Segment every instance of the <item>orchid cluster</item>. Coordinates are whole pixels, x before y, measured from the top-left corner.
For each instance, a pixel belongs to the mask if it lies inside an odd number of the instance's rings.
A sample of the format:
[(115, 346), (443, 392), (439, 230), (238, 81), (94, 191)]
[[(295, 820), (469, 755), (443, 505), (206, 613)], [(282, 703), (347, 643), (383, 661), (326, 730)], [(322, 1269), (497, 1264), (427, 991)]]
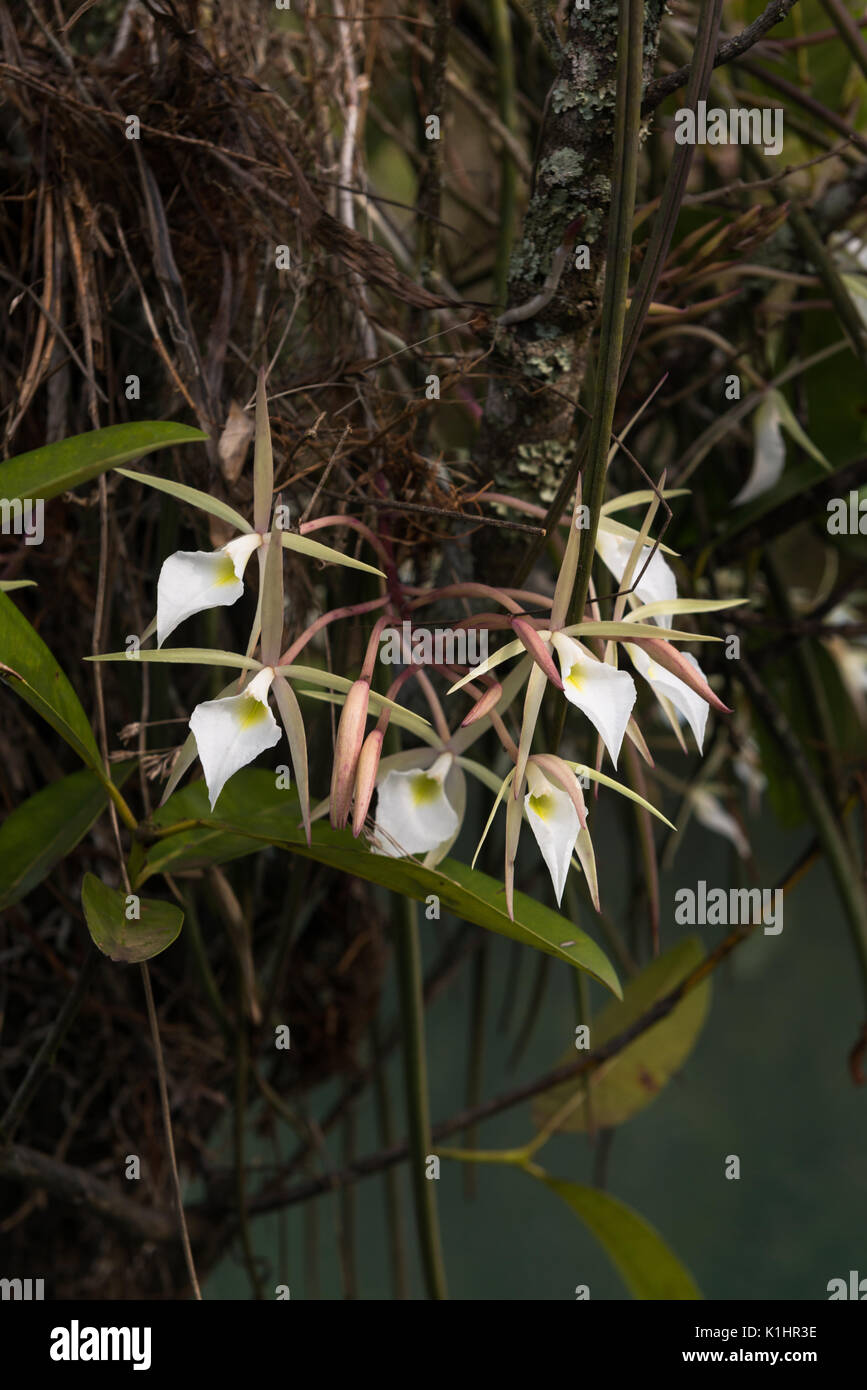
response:
[[(560, 904), (571, 865), (583, 872), (593, 904), (599, 909), (597, 874), (584, 791), (590, 782), (613, 789), (665, 820), (639, 793), (601, 770), (606, 753), (616, 771), (625, 738), (650, 766), (651, 755), (635, 718), (636, 673), (650, 689), (684, 750), (684, 724), (702, 751), (709, 707), (727, 712), (694, 657), (678, 650), (677, 643), (718, 640), (673, 628), (674, 616), (721, 609), (727, 602), (680, 599), (666, 547), (649, 536), (663, 490), (631, 493), (604, 505), (595, 542), (596, 552), (618, 586), (612, 620), (602, 620), (592, 582), (583, 619), (567, 623), (578, 566), (584, 512), (577, 496), (553, 595), (469, 582), (424, 591), (401, 583), (387, 543), (354, 517), (322, 517), (293, 531), (279, 524), (286, 509), (274, 503), (274, 470), (264, 380), (260, 373), (256, 403), (253, 524), (226, 504), (191, 488), (122, 469), (124, 475), (165, 491), (231, 524), (239, 534), (215, 551), (180, 551), (165, 559), (158, 579), (156, 619), (144, 636), (157, 635), (157, 648), (138, 650), (137, 659), (235, 667), (241, 674), (218, 697), (196, 705), (164, 793), (165, 800), (198, 756), (213, 811), (229, 778), (282, 738), (270, 702), (272, 697), (288, 740), (308, 844), (314, 821), (328, 814), (332, 826), (366, 838), (372, 853), (395, 857), (418, 856), (427, 868), (438, 864), (454, 844), (465, 816), (467, 773), (496, 795), (477, 855), (502, 801), (506, 808), (505, 893), (510, 916), (520, 830), (526, 820), (537, 843)], [(457, 627), (510, 631), (511, 639), (476, 667), (418, 666), (407, 649), (404, 665), (384, 695), (372, 689), (382, 630), (443, 599), (485, 600), (498, 610), (466, 617)], [(284, 650), (283, 553), (285, 549), (368, 572), (380, 578), (380, 597), (322, 613)], [(244, 592), (244, 570), (255, 552), (259, 566), (258, 603), (245, 653), (163, 646), (178, 626), (199, 611), (234, 604)], [(296, 659), (328, 623), (381, 610), (370, 635), (359, 676), (353, 681)], [(310, 812), (306, 734), (297, 695), (342, 705), (336, 734), (330, 795)], [(543, 700), (549, 687), (580, 713), (598, 737), (592, 766), (535, 748)], [(309, 539), (312, 530), (348, 524), (373, 546), (389, 573)], [(511, 765), (504, 776), (466, 755), (473, 742), (493, 728)], [(450, 727), (430, 674), (447, 679), (451, 696), (462, 690), (474, 700), (469, 712)], [(430, 722), (395, 699), (404, 685), (415, 678), (429, 709)], [(390, 723), (415, 737), (415, 747), (383, 755)], [(646, 503), (648, 512), (639, 532), (616, 520), (616, 511)], [(516, 743), (503, 718), (523, 689), (523, 711)], [(497, 668), (517, 658), (515, 666), (503, 680)], [(120, 660), (130, 653), (115, 653), (101, 659)]]

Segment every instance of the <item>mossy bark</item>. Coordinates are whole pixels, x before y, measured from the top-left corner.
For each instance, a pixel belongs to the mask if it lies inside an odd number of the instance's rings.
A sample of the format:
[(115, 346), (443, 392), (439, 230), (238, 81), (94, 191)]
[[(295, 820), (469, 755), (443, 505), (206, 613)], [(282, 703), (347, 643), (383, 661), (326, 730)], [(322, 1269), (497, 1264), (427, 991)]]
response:
[[(557, 251), (571, 225), (578, 222), (575, 245), (589, 248), (588, 268), (577, 268), (574, 249), (550, 300), (533, 317), (498, 330), (490, 363), (492, 374), (475, 458), (482, 482), (492, 481), (499, 490), (545, 505), (554, 497), (566, 458), (574, 408), (586, 366), (587, 345), (601, 305), (610, 199), (619, 22), (617, 0), (590, 0), (587, 8), (572, 7), (559, 71), (549, 93), (534, 172), (532, 192), (520, 236), (513, 251), (509, 280), (509, 308), (524, 305), (542, 292)], [(521, 542), (503, 543), (503, 532), (479, 533), (476, 557), (490, 583), (505, 578), (514, 567)], [(644, 83), (652, 76), (663, 5), (662, 0), (646, 0)]]

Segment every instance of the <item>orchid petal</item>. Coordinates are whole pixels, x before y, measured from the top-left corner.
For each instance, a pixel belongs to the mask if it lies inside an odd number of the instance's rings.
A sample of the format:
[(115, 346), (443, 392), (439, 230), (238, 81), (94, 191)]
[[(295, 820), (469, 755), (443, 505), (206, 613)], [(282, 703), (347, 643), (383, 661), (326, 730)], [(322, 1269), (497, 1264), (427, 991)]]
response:
[(250, 554), (262, 541), (256, 534), (247, 534), (232, 541), (215, 552), (175, 552), (164, 561), (159, 575), (157, 597), (157, 631), (159, 648), (181, 622), (196, 613), (218, 606), (232, 606), (244, 592), (243, 576)]
[(280, 729), (267, 703), (267, 693), (274, 676), (272, 668), (264, 668), (253, 680), (242, 695), (200, 703), (194, 710), (189, 722), (203, 767), (212, 812), (226, 782), (239, 770), (280, 740)]
[(778, 393), (770, 390), (754, 414), (754, 456), (749, 478), (734, 498), (732, 505), (740, 505), (761, 495), (773, 488), (783, 473), (786, 459), (786, 446), (782, 431), (783, 417)]
[(558, 905), (561, 901), (576, 841), (581, 827), (579, 817), (571, 798), (565, 790), (554, 786), (531, 765), (527, 768), (531, 789), (523, 799), (528, 820), (551, 877)]
[(592, 904), (597, 912), (601, 911), (595, 855), (593, 846), (589, 831), (586, 826), (579, 832), (576, 842), (575, 852), (585, 876)]
[(552, 641), (560, 660), (566, 698), (583, 712), (594, 726), (602, 739), (616, 768), (623, 737), (636, 699), (635, 685), (628, 672), (620, 671), (594, 658), (576, 642), (562, 634), (553, 634)]
[[(642, 648), (629, 644), (627, 649), (635, 667), (649, 684), (657, 696), (667, 698), (675, 708), (687, 721), (694, 735), (699, 752), (702, 748), (709, 707), (705, 700), (690, 688), (687, 684), (655, 662)], [(704, 678), (704, 674), (695, 658), (689, 653), (682, 653), (683, 657), (693, 665), (698, 673)]]
[[(675, 599), (677, 595), (677, 584), (674, 572), (665, 559), (659, 548), (654, 552), (652, 545), (643, 545), (633, 573), (640, 578), (633, 590), (636, 597), (644, 603)], [(634, 542), (606, 528), (603, 522), (598, 531), (596, 541), (596, 551), (617, 582), (621, 582), (631, 555)], [(659, 626), (670, 627), (670, 614), (662, 611), (655, 619)]]
[(406, 771), (390, 770), (379, 785), (375, 819), (378, 835), (374, 850), (389, 857), (402, 857), (413, 854), (424, 854), (436, 849), (459, 830), (460, 818), (446, 795), (444, 782), (453, 760), (451, 754), (442, 754), (429, 769), (416, 768)]
[(691, 799), (696, 819), (706, 828), (723, 836), (731, 841), (741, 858), (749, 858), (749, 843), (739, 823), (725, 808), (719, 799), (704, 789), (693, 791)]

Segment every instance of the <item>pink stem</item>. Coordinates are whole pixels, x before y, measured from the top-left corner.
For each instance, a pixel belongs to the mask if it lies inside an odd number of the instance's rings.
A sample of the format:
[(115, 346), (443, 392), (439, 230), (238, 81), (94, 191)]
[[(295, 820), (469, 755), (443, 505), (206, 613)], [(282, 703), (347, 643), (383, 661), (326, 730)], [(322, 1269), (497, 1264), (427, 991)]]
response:
[(361, 615), (381, 607), (388, 602), (388, 596), (384, 595), (379, 598), (355, 605), (349, 605), (329, 611), (315, 620), (284, 653), (279, 660), (279, 665), (290, 665), (316, 633), (332, 622), (342, 618)]

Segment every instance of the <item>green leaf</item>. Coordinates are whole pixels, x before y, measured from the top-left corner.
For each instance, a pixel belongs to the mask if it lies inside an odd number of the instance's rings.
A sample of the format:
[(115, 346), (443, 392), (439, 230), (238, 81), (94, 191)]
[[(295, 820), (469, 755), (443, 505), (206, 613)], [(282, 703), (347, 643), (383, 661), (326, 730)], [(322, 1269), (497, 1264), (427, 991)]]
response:
[[(0, 826), (0, 911), (24, 898), (85, 836), (108, 803), (108, 791), (92, 771), (78, 771), (43, 788), (14, 809)], [(114, 777), (116, 785), (122, 786), (135, 764), (131, 761), (116, 767)]]
[(243, 533), (251, 533), (253, 529), (249, 522), (232, 507), (209, 494), (180, 483), (164, 479), (158, 476), (144, 474), (121, 468), (114, 469), (123, 476), (168, 494), (179, 500), (215, 516), (233, 526)]
[[(638, 506), (647, 506), (658, 497), (658, 493), (649, 489), (644, 489), (620, 495), (603, 504), (600, 515), (609, 516), (615, 512)], [(685, 488), (673, 488), (662, 490), (661, 496), (666, 499), (689, 495), (691, 489)]]
[(0, 593), (0, 678), (12, 688), (54, 728), (88, 765), (104, 778), (105, 774), (96, 741), (86, 715), (69, 681), (36, 631), (5, 594)]
[(113, 960), (128, 963), (145, 961), (162, 952), (178, 937), (183, 920), (183, 912), (176, 905), (163, 901), (136, 897), (139, 916), (129, 921), (126, 908), (133, 907), (124, 893), (107, 887), (95, 875), (87, 873), (82, 884), (82, 903), (90, 935), (98, 949)]
[(619, 997), (621, 992), (616, 973), (603, 951), (586, 934), (562, 916), (521, 893), (515, 894), (515, 921), (509, 920), (502, 883), (449, 858), (434, 869), (426, 869), (414, 861), (373, 854), (348, 831), (335, 831), (319, 821), (312, 829), (312, 845), (308, 847), (300, 822), (299, 802), (294, 792), (276, 789), (273, 772), (245, 768), (229, 781), (221, 795), (217, 813), (210, 814), (204, 782), (197, 782), (174, 794), (154, 815), (154, 825), (161, 828), (185, 822), (182, 830), (152, 845), (137, 881), (141, 885), (153, 873), (175, 871), (228, 860), (254, 852), (264, 843), (274, 844), (419, 901), (436, 894), (443, 908), (467, 921), (543, 951), (586, 971)]
[(139, 662), (220, 666), (248, 670), (262, 670), (262, 663), (254, 658), (220, 650), (189, 648), (154, 648), (103, 654), (86, 657), (84, 660), (98, 662), (127, 660), (131, 662)]
[(0, 591), (8, 592), (20, 589), (26, 587), (36, 587), (36, 581), (30, 580), (16, 580), (14, 581), (0, 581)]
[[(540, 1095), (533, 1105), (534, 1124), (541, 1129), (572, 1100), (575, 1105), (557, 1122), (556, 1131), (587, 1131), (589, 1122), (600, 1129), (620, 1125), (647, 1106), (683, 1064), (695, 1045), (707, 1014), (710, 997), (709, 980), (691, 990), (673, 1010), (591, 1075), (589, 1086), (585, 1079), (567, 1082)], [(687, 938), (646, 967), (638, 976), (627, 984), (621, 1001), (608, 1005), (590, 1027), (592, 1048), (599, 1048), (634, 1024), (658, 1000), (667, 994), (704, 959), (704, 950), (697, 938)], [(589, 1088), (591, 1109), (588, 1115), (586, 1099)], [(575, 1060), (574, 1050), (562, 1060)]]
[(373, 574), (381, 578), (386, 577), (382, 571), (373, 566), (346, 555), (339, 551), (294, 532), (281, 531), (282, 541), (285, 548), (325, 562), (340, 565)]
[[(585, 621), (564, 627), (563, 633), (570, 636), (580, 635), (586, 638), (597, 637), (603, 638), (632, 640), (633, 637), (660, 638), (670, 641), (717, 642), (723, 639), (707, 635), (666, 628), (653, 624), (624, 620), (619, 622)], [(672, 602), (664, 601), (668, 612)]]
[(677, 830), (675, 826), (651, 803), (627, 786), (587, 765), (569, 760), (564, 760), (577, 773), (614, 790), (639, 805), (673, 830)]
[(803, 429), (785, 397), (781, 393), (777, 393), (783, 426), (800, 446), (806, 452), (826, 471), (830, 471), (832, 467), (820, 449), (816, 446)]
[(200, 430), (172, 422), (145, 421), (117, 425), (71, 437), (0, 463), (0, 495), (8, 499), (49, 499), (92, 479), (112, 468), (161, 448), (206, 440), (207, 436)]
[[(375, 691), (370, 691), (370, 709), (373, 714), (378, 714), (386, 707), (391, 710), (390, 719), (392, 724), (414, 734), (426, 742), (434, 746), (441, 746), (441, 738), (426, 720), (405, 707), (389, 700)], [(329, 684), (341, 682), (336, 693), (329, 691), (317, 691), (299, 688), (296, 693), (300, 696), (320, 701), (342, 705), (352, 682), (344, 678), (328, 676)], [(289, 668), (278, 668), (278, 674), (286, 672)]]
[(268, 410), (264, 368), (260, 368), (257, 381), (255, 417), (254, 470), (254, 521), (256, 529), (263, 534), (267, 531), (271, 516), (274, 481), (273, 456)]
[(535, 1174), (552, 1192), (556, 1193), (585, 1224), (606, 1251), (634, 1298), (644, 1300), (675, 1301), (700, 1300), (702, 1296), (690, 1275), (652, 1226), (624, 1203), (600, 1190), (539, 1173)]
[(261, 619), (261, 653), (263, 663), (267, 666), (277, 666), (281, 652), (284, 620), (283, 548), (274, 545), (273, 541), (268, 546), (262, 573), (259, 604)]
[(677, 615), (709, 613), (736, 607), (751, 602), (748, 598), (720, 600), (687, 599), (656, 600), (633, 609), (623, 620), (633, 624), (666, 613)]

